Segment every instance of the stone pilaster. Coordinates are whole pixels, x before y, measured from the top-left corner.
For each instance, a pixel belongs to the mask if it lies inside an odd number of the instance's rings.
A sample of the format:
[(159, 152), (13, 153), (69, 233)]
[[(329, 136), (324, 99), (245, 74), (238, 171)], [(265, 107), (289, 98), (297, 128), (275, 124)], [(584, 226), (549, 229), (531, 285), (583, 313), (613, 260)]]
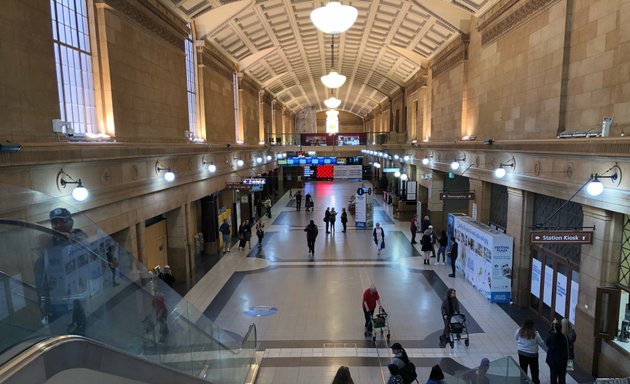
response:
[(514, 304), (520, 307), (526, 307), (529, 302), (530, 260), (529, 234), (533, 216), (533, 201), (532, 197), (522, 190), (518, 189), (508, 188), (508, 209), (509, 213), (507, 221), (507, 233), (514, 238), (513, 250), (512, 279), (512, 300)]
[(475, 199), (470, 201), (468, 210), (472, 216), (473, 207), (473, 203), (477, 203), (477, 215), (476, 220), (484, 223), (488, 223), (490, 218), (490, 210), (491, 188), (491, 184), (478, 179), (469, 179), (469, 189), (475, 193)]

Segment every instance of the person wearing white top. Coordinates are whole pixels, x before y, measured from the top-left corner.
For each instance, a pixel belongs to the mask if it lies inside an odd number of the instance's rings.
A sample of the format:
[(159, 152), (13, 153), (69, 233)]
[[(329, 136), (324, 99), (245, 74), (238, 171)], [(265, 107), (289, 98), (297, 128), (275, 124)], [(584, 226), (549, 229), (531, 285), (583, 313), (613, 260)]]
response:
[(380, 255), (381, 251), (381, 250), (385, 248), (384, 235), (384, 231), (382, 227), (380, 227), (380, 223), (377, 222), (375, 227), (373, 230), (373, 234), (374, 242), (378, 249), (377, 254)]
[(517, 348), (519, 359), (519, 364), (522, 370), (527, 374), (527, 370), (529, 366), (531, 377), (534, 384), (540, 384), (539, 375), (538, 347), (544, 343), (541, 337), (535, 328), (534, 320), (525, 320), (520, 328), (515, 333), (515, 339), (517, 342)]

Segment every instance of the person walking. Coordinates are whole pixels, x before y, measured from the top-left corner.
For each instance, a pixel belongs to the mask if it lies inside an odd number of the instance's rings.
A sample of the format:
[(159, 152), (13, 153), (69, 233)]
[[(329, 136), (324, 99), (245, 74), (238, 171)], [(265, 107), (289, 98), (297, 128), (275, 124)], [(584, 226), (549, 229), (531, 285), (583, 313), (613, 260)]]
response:
[(304, 231), (306, 232), (308, 249), (310, 254), (314, 257), (314, 248), (317, 236), (318, 236), (318, 227), (315, 225), (314, 220), (310, 220), (310, 223), (305, 227)]
[(417, 224), (418, 224), (417, 219), (417, 215), (413, 215), (413, 216), (410, 222), (411, 242), (411, 244), (417, 244), (416, 239), (416, 234), (418, 229)]
[(307, 193), (305, 196), (305, 211), (308, 212), (313, 210), (313, 202), (312, 197), (310, 193)]
[(382, 250), (385, 248), (385, 243), (384, 239), (385, 237), (383, 228), (379, 225), (381, 224), (377, 222), (374, 229), (373, 230), (373, 236), (374, 242), (377, 247), (378, 251), (377, 250), (377, 255), (380, 255)]
[(323, 220), (326, 224), (326, 234), (328, 234), (330, 233), (329, 229), (330, 223), (330, 207), (327, 207), (324, 214), (324, 218)]
[(239, 234), (238, 232), (239, 240), (239, 248), (241, 251), (244, 250), (246, 245), (249, 244), (249, 249), (251, 249), (251, 227), (248, 220), (247, 219), (243, 221), (239, 227)]
[(452, 236), (451, 239), (451, 249), (449, 253), (449, 256), (451, 265), (452, 273), (448, 275), (453, 278), (457, 275), (455, 275), (456, 267), (455, 263), (458, 256), (458, 244), (454, 236)]
[(389, 371), (390, 375), (389, 380), (388, 378), (387, 384), (404, 384), (403, 380), (401, 374), (400, 376), (399, 368), (396, 364), (390, 363), (387, 367)]
[(444, 374), (439, 364), (437, 364), (433, 366), (431, 370), (430, 375), (427, 381), (427, 384), (444, 384), (446, 383)]
[(551, 384), (566, 384), (566, 369), (569, 356), (569, 343), (567, 337), (562, 332), (562, 326), (555, 318), (552, 325), (552, 332), (547, 339), (545, 343), (548, 348), (546, 358), (546, 362), (550, 370), (550, 380)]
[(219, 229), (222, 235), (223, 243), (223, 254), (229, 253), (230, 252), (231, 240), (231, 228), (229, 224), (227, 219), (224, 219)]
[(342, 208), (341, 218), (341, 222), (343, 227), (342, 233), (346, 233), (347, 227), (348, 218), (347, 217), (347, 213), (345, 208)]
[(334, 235), (336, 223), (337, 212), (334, 207), (330, 210), (330, 215), (329, 219), (330, 223), (330, 230)]
[(160, 268), (156, 267), (157, 276), (163, 281), (170, 287), (172, 288), (176, 280), (172, 273), (172, 271), (169, 265), (165, 265), (164, 267), (164, 271), (161, 271)]
[(515, 333), (515, 339), (517, 343), (517, 349), (520, 368), (527, 374), (529, 367), (532, 381), (535, 384), (540, 384), (539, 373), (538, 346), (543, 344), (543, 341), (539, 334), (536, 330), (534, 321), (530, 319), (524, 321), (519, 329)]
[(302, 198), (301, 192), (298, 190), (295, 195), (296, 205), (296, 210), (299, 211), (301, 210)]
[(430, 231), (427, 229), (424, 233), (421, 239), (421, 249), (423, 253), (424, 259), (424, 265), (430, 265), (430, 258), (431, 254), (432, 242), (430, 234)]
[(440, 256), (442, 256), (442, 264), (444, 265), (446, 262), (446, 250), (448, 243), (448, 238), (446, 232), (447, 231), (442, 230), (440, 235), (438, 241), (439, 246), (437, 254), (437, 260), (436, 265), (440, 265)]
[(442, 316), (444, 323), (444, 327), (442, 335), (440, 337), (440, 347), (445, 347), (449, 339), (450, 329), (450, 322), (453, 315), (461, 313), (460, 312), (459, 302), (456, 295), (456, 290), (452, 288), (449, 288), (446, 296), (442, 303), (441, 310)]
[(435, 246), (436, 242), (437, 244), (437, 236), (433, 229), (433, 227), (434, 226), (430, 225), (428, 227), (429, 234), (431, 241), (431, 249), (430, 247), (431, 257), (434, 258), (436, 257)]
[(260, 200), (257, 200), (255, 203), (256, 218), (259, 220), (262, 219), (262, 204)]
[(372, 332), (372, 319), (377, 303), (380, 307), (380, 297), (375, 285), (372, 285), (364, 291), (362, 299), (362, 307), (364, 315), (365, 321), (365, 336), (370, 336)]
[(271, 199), (268, 195), (267, 197), (262, 203), (266, 210), (265, 214), (271, 219), (272, 217), (271, 211), (272, 203)]
[(421, 224), (421, 228), (420, 230), (423, 234), (431, 225), (430, 218), (427, 214), (426, 217), (425, 215)]
[(261, 221), (259, 221), (256, 226), (256, 232), (258, 239), (258, 247), (261, 248), (262, 246), (262, 242), (265, 234), (264, 227), (264, 223)]

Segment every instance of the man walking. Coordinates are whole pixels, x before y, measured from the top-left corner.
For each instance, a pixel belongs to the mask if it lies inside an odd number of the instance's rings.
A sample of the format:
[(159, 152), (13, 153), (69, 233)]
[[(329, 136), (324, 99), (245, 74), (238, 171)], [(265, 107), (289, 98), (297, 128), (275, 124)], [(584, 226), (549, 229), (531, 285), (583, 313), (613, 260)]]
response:
[(228, 253), (230, 252), (231, 240), (231, 229), (227, 219), (224, 219), (219, 229), (222, 235), (223, 243), (223, 254)]
[(454, 236), (452, 236), (451, 239), (451, 249), (449, 253), (450, 263), (451, 261), (452, 274), (449, 274), (449, 277), (456, 277), (455, 273), (456, 269), (455, 263), (458, 256), (458, 244), (456, 241)]
[(314, 255), (314, 248), (316, 239), (318, 235), (318, 229), (313, 220), (310, 220), (310, 223), (305, 227), (304, 231), (306, 232), (307, 240), (307, 244), (309, 252), (309, 253), (313, 259)]
[(327, 207), (325, 211), (324, 218), (325, 219), (323, 219), (326, 224), (326, 234), (329, 234), (330, 216), (330, 207)]

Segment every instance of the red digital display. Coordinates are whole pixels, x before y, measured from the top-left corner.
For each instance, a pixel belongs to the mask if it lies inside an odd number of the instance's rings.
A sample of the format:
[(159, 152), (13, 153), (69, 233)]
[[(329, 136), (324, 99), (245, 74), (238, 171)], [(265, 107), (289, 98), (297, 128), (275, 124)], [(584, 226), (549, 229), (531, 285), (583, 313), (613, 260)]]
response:
[(332, 179), (334, 176), (334, 166), (332, 165), (323, 165), (321, 166), (317, 166), (316, 171), (316, 175), (317, 179)]

